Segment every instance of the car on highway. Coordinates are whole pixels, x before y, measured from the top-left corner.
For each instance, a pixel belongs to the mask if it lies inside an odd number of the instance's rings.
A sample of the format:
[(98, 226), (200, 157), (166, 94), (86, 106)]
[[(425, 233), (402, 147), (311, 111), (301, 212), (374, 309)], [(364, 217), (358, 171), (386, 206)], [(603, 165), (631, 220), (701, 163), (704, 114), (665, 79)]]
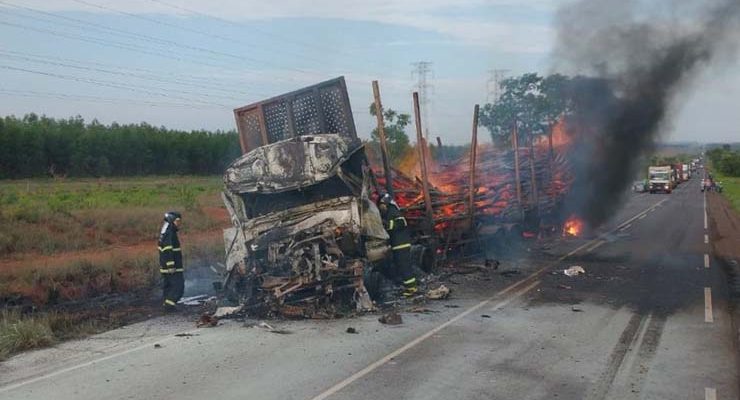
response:
[(643, 180), (638, 180), (640, 181), (634, 181), (632, 187), (632, 191), (636, 193), (642, 193), (647, 191), (648, 187), (647, 183)]

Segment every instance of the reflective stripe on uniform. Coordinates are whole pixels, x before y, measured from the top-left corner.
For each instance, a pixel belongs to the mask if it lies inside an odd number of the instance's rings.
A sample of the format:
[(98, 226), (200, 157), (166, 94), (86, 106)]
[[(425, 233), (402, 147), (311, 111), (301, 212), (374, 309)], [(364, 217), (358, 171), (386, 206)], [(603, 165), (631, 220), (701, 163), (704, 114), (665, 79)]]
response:
[(167, 299), (164, 301), (165, 305), (171, 305), (173, 306), (177, 304), (174, 301)]
[(165, 263), (167, 264), (165, 265), (170, 266), (172, 266), (176, 263), (173, 261), (169, 261)]
[(389, 222), (389, 226), (388, 230), (394, 230), (395, 226), (395, 221), (402, 221), (404, 226), (408, 226), (407, 222), (405, 218), (406, 217), (396, 217), (398, 218), (391, 219)]
[(177, 270), (176, 268), (174, 272), (184, 272), (184, 269), (182, 268), (178, 268)]
[(391, 221), (390, 219), (389, 226), (388, 230), (393, 230), (394, 228), (394, 220), (392, 219)]
[(403, 284), (407, 286), (416, 284), (416, 278), (414, 277), (407, 280), (403, 281)]
[(410, 243), (405, 243), (407, 244), (403, 244), (392, 247), (392, 250), (399, 250), (412, 247)]
[(173, 268), (170, 268), (166, 269), (160, 269), (160, 273), (165, 274), (170, 274), (175, 272), (177, 271)]
[(158, 247), (159, 251), (162, 252), (169, 250), (173, 250), (173, 246), (166, 246), (164, 247)]
[(181, 248), (173, 248), (172, 250), (175, 252), (181, 252)]

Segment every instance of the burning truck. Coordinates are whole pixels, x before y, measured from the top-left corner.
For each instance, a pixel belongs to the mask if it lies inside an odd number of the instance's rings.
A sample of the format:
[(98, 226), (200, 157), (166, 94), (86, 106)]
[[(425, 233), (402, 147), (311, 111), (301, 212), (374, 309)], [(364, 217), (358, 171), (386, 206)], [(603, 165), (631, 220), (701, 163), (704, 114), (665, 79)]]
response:
[(367, 311), (373, 307), (363, 280), (372, 274), (372, 265), (383, 261), (389, 251), (388, 236), (376, 205), (370, 198), (370, 175), (363, 144), (356, 136), (344, 80), (340, 78), (235, 110), (243, 154), (226, 169), (223, 199), (234, 226), (225, 231), (227, 276), (223, 286), (227, 297), (265, 313), (294, 317), (329, 317), (344, 305)]

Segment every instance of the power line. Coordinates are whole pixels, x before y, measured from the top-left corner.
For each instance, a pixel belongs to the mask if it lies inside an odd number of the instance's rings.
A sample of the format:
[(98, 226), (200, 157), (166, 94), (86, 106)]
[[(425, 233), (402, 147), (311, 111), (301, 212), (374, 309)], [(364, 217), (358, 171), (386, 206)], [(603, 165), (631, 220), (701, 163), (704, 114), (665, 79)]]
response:
[[(356, 55), (340, 50), (342, 49), (331, 48), (297, 40), (271, 32), (266, 31), (253, 27), (248, 27), (214, 15), (201, 12), (174, 4), (160, 0), (149, 0), (152, 2), (163, 5), (170, 8), (221, 21), (230, 25), (238, 27), (242, 29), (248, 29), (263, 35), (277, 39), (287, 43), (290, 43), (305, 47), (311, 47), (333, 55), (344, 55), (349, 57), (356, 58)], [(379, 66), (386, 66), (371, 58), (366, 58), (366, 60), (378, 65)], [(319, 62), (324, 63), (325, 61), (319, 59)]]
[[(82, 27), (87, 28), (92, 27), (92, 29), (105, 34), (122, 36), (129, 40), (135, 40), (142, 41), (150, 45), (154, 43), (160, 45), (172, 46), (207, 54), (214, 56), (226, 57), (233, 60), (245, 61), (257, 66), (268, 65), (277, 69), (288, 70), (304, 74), (322, 75), (321, 73), (313, 71), (309, 71), (288, 67), (282, 67), (275, 63), (241, 55), (214, 50), (202, 47), (185, 44), (170, 40), (142, 34), (134, 33), (70, 17), (62, 16), (46, 12), (23, 6), (13, 4), (0, 0), (0, 3), (32, 12), (56, 18), (74, 22), (73, 27), (78, 28)], [(104, 6), (97, 7), (131, 16), (138, 17), (137, 15), (115, 10)], [(39, 21), (40, 20), (33, 17), (22, 15), (17, 16)], [(113, 42), (118, 45), (126, 45), (131, 46), (131, 43)], [(91, 3), (84, 2), (80, 0), (81, 4), (95, 5)], [(157, 21), (159, 20), (148, 18), (144, 19), (148, 21)], [(162, 22), (162, 24), (178, 27), (176, 25)], [(190, 31), (201, 32), (199, 31), (185, 28), (181, 28)], [(66, 25), (71, 25), (68, 21)], [(260, 73), (258, 70), (254, 73)]]
[[(178, 85), (218, 91), (233, 94), (235, 90), (230, 90), (192, 83), (182, 82), (172, 79), (154, 77), (133, 73), (116, 71), (93, 67), (88, 67), (80, 65), (75, 65), (61, 62), (49, 61), (41, 59), (36, 59), (29, 57), (7, 54), (0, 49), (0, 58), (23, 60), (33, 63), (57, 66), (82, 70), (98, 72), (120, 76), (124, 76), (151, 81)], [(240, 100), (244, 100), (233, 96), (217, 96), (225, 99)], [(268, 96), (260, 93), (254, 93), (260, 96)]]
[(486, 83), (487, 93), (486, 99), (487, 103), (491, 103), (496, 101), (500, 98), (501, 94), (501, 88), (500, 86), (506, 75), (510, 70), (508, 69), (492, 69), (488, 71), (489, 77)]
[(433, 74), (431, 67), (433, 63), (428, 61), (421, 61), (410, 64), (415, 68), (412, 71), (412, 78), (416, 75), (417, 81), (414, 87), (419, 94), (419, 98), (422, 114), (422, 119), (425, 132), (425, 136), (428, 142), (429, 136), (429, 130), (428, 107), (431, 102), (430, 97), (430, 91), (433, 91), (434, 87), (428, 83), (428, 76)]
[(76, 100), (86, 102), (93, 102), (97, 103), (101, 102), (115, 104), (127, 104), (125, 105), (137, 104), (160, 107), (184, 108), (197, 109), (221, 109), (221, 107), (204, 105), (200, 105), (180, 103), (155, 102), (147, 100), (118, 98), (110, 98), (97, 96), (79, 95), (71, 95), (67, 93), (49, 92), (44, 92), (25, 90), (17, 90), (0, 88), (0, 94), (6, 94), (15, 96), (28, 97), (56, 98), (66, 100)]
[[(83, 0), (71, 0), (78, 3), (124, 15), (135, 18), (189, 32), (203, 35), (222, 40), (233, 42), (233, 39), (228, 38), (208, 32), (190, 28), (166, 22), (161, 20), (119, 10), (109, 7), (93, 3)], [(283, 67), (272, 62), (262, 60), (258, 60), (254, 58), (208, 49), (192, 46), (182, 45), (186, 47), (208, 52), (213, 54), (217, 54), (241, 60), (248, 60), (252, 62), (265, 64), (279, 69), (283, 69), (306, 74), (322, 75), (319, 72), (303, 70), (298, 68), (288, 67)]]
[[(195, 100), (188, 98), (179, 96), (175, 96), (160, 92), (156, 92), (139, 86), (129, 85), (123, 85), (112, 82), (66, 75), (28, 69), (5, 65), (0, 65), (0, 69), (4, 69), (12, 71), (29, 73), (62, 79), (92, 84), (95, 85), (144, 93), (146, 94), (200, 103), (201, 104), (213, 105), (221, 107), (228, 108), (228, 106), (217, 103), (212, 103), (199, 100)], [(194, 94), (201, 96), (207, 96), (205, 95), (191, 92), (177, 91), (181, 93)]]

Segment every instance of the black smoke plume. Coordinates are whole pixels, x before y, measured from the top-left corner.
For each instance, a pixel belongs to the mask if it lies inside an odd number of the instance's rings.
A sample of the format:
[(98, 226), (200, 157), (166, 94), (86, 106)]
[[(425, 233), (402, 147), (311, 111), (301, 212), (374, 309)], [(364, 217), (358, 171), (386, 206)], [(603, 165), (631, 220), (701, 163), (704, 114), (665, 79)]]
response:
[(701, 70), (717, 60), (734, 53), (740, 33), (740, 0), (704, 1), (673, 0), (643, 1), (581, 0), (559, 9), (557, 20), (557, 42), (554, 55), (556, 69), (578, 75), (569, 87), (572, 111), (569, 125), (576, 132), (579, 159), (575, 160), (577, 178), (567, 203), (570, 212), (578, 213), (593, 228), (607, 220), (616, 209), (630, 183), (637, 174), (639, 159), (650, 152), (666, 127), (670, 125), (671, 115), (677, 99), (687, 90), (691, 90), (691, 81)]

